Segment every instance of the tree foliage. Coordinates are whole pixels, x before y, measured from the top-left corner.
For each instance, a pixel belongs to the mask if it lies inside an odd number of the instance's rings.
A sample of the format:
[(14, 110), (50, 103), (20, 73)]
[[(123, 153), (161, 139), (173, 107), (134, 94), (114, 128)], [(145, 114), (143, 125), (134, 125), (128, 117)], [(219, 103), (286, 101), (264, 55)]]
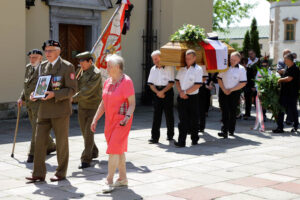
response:
[(256, 55), (259, 59), (261, 57), (261, 53), (259, 41), (259, 33), (257, 27), (257, 22), (255, 18), (254, 17), (251, 24), (250, 35), (250, 48), (253, 49), (256, 54)]
[(243, 53), (246, 58), (248, 58), (248, 51), (249, 51), (251, 47), (249, 46), (251, 46), (250, 35), (249, 30), (247, 30), (247, 32), (245, 34), (243, 44)]
[(216, 31), (216, 30), (220, 31), (224, 31), (226, 30), (220, 26), (225, 23), (227, 27), (233, 23), (238, 22), (243, 18), (248, 18), (249, 16), (249, 11), (256, 6), (254, 5), (256, 4), (247, 4), (249, 3), (242, 4), (240, 0), (214, 0), (213, 6), (214, 10), (213, 17), (213, 30)]

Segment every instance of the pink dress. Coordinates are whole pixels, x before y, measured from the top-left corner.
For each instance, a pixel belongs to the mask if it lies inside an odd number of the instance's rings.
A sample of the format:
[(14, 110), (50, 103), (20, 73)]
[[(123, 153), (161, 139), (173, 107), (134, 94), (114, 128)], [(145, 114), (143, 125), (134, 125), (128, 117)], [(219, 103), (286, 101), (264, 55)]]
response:
[(120, 123), (125, 117), (124, 106), (125, 104), (125, 110), (129, 109), (128, 108), (128, 97), (129, 97), (135, 94), (132, 80), (125, 74), (122, 79), (117, 83), (113, 85), (111, 78), (110, 78), (105, 81), (102, 96), (104, 104), (105, 112), (105, 127), (104, 132), (108, 147), (106, 153), (109, 154), (121, 154), (127, 152), (128, 138), (129, 132), (131, 128), (133, 115), (125, 126), (121, 126)]

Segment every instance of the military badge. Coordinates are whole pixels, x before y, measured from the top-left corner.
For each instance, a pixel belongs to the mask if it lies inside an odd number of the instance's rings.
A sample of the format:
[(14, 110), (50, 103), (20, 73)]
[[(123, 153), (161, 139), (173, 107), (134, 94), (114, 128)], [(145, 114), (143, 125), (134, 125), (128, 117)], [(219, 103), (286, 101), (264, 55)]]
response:
[(62, 82), (61, 84), (62, 78), (62, 76), (54, 76), (52, 79), (52, 89), (53, 91), (58, 90), (60, 90), (61, 86)]

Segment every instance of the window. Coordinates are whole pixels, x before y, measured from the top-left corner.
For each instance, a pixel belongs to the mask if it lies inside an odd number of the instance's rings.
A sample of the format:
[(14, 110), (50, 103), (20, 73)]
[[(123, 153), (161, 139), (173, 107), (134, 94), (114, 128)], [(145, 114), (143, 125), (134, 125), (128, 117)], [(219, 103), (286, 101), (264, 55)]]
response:
[(291, 20), (287, 18), (283, 20), (285, 25), (285, 40), (288, 41), (294, 41), (295, 39), (296, 23), (298, 20), (294, 18)]
[(263, 48), (263, 44), (259, 44), (261, 50)]

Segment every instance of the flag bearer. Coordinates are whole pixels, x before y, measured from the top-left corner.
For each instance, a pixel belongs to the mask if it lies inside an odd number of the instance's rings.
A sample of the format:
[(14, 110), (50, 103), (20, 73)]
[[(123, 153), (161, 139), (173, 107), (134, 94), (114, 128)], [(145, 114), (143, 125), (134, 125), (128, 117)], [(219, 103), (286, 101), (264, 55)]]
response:
[(80, 126), (84, 141), (84, 149), (81, 156), (81, 164), (79, 167), (79, 169), (90, 167), (90, 164), (93, 158), (98, 158), (98, 149), (94, 141), (94, 134), (90, 129), (92, 121), (99, 105), (102, 99), (102, 81), (100, 70), (94, 65), (93, 61), (93, 57), (92, 53), (88, 52), (84, 52), (77, 55), (76, 58), (78, 58), (82, 71), (78, 76), (78, 91), (73, 97), (73, 102), (78, 102), (78, 118)]

